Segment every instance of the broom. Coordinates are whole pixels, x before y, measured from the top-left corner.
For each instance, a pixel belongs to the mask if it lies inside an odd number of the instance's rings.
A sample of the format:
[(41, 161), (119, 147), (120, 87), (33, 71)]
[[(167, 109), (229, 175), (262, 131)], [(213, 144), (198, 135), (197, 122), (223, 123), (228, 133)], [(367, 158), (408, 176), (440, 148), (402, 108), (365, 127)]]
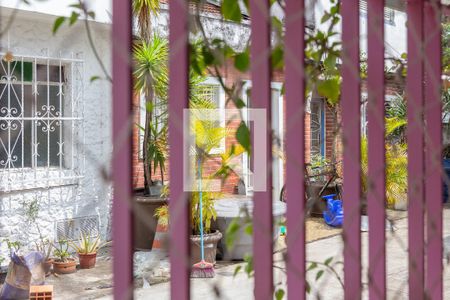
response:
[(209, 263), (204, 260), (204, 247), (203, 224), (202, 200), (202, 179), (201, 164), (201, 160), (199, 159), (199, 199), (200, 221), (200, 239), (201, 261), (193, 265), (191, 272), (191, 278), (213, 278), (215, 275), (214, 271), (213, 264)]

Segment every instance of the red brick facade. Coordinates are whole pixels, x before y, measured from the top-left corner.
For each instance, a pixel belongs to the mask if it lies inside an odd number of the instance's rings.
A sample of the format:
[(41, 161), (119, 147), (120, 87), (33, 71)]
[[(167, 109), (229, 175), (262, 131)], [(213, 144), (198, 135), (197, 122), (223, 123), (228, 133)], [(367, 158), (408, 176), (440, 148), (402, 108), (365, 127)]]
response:
[[(335, 126), (339, 123), (339, 112), (333, 113), (331, 108), (327, 107), (325, 111), (325, 150), (327, 159), (332, 160), (333, 150), (335, 157), (333, 158), (339, 161), (342, 153), (342, 147), (339, 135), (339, 126)], [(139, 148), (139, 130), (136, 126), (133, 130), (133, 161), (134, 171), (133, 176), (135, 188), (143, 187), (144, 178), (143, 173), (143, 165), (139, 153), (142, 151)], [(243, 74), (236, 70), (231, 64), (228, 64), (221, 69), (221, 74), (227, 86), (231, 86), (241, 80), (250, 80), (249, 74)], [(225, 143), (227, 152), (233, 144), (237, 144), (235, 137), (235, 132), (241, 121), (235, 119), (230, 121), (227, 125), (229, 132)], [(218, 155), (209, 159), (205, 162), (203, 171), (206, 177), (216, 172), (221, 164), (221, 157)], [(222, 185), (222, 192), (229, 194), (235, 193), (239, 180), (238, 176), (233, 172)], [(305, 116), (305, 159), (308, 163), (310, 159), (310, 115), (308, 112)], [(386, 95), (394, 95), (402, 92), (401, 85), (397, 84), (392, 81), (387, 81)], [(135, 113), (135, 123), (139, 124), (139, 97), (135, 97), (134, 101)], [(280, 71), (273, 75), (273, 82), (283, 82), (283, 75)], [(164, 175), (165, 181), (170, 180), (169, 168), (166, 165), (166, 170)], [(153, 180), (161, 180), (159, 169), (156, 173), (152, 175)], [(233, 103), (229, 101), (226, 108), (231, 109), (235, 108)], [(365, 82), (362, 85), (362, 90), (366, 91)], [(286, 130), (286, 119), (284, 127)], [(338, 137), (334, 138), (337, 133)]]

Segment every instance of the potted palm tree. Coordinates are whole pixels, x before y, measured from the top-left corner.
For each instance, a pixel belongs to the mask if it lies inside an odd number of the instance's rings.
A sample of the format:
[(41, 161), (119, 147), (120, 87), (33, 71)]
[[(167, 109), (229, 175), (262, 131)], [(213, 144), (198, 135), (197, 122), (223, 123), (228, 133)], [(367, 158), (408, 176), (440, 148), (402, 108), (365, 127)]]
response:
[[(192, 145), (191, 153), (191, 157), (195, 162), (196, 171), (198, 181), (208, 182), (208, 179), (214, 178), (215, 174), (204, 176), (202, 171), (206, 160), (210, 157), (212, 150), (219, 147), (221, 142), (226, 136), (226, 128), (219, 126), (212, 120), (202, 120), (201, 116), (204, 112), (203, 109), (216, 109), (215, 104), (209, 100), (201, 97), (201, 86), (194, 83), (202, 82), (200, 78), (191, 78), (192, 85), (190, 107), (194, 113), (191, 116), (191, 132), (195, 132), (195, 145)], [(214, 231), (211, 230), (211, 224), (216, 218), (216, 211), (214, 207), (214, 200), (221, 197), (221, 193), (208, 191), (208, 186), (193, 189), (197, 191), (191, 193), (190, 205), (191, 211), (191, 235), (190, 239), (191, 243), (191, 263), (195, 263), (201, 261), (200, 252), (200, 224), (202, 224), (204, 235), (204, 241), (205, 261), (214, 264), (216, 260), (217, 245), (223, 235), (218, 230)], [(169, 224), (169, 217), (168, 206), (166, 205), (157, 209), (156, 214), (162, 223)], [(202, 198), (202, 206), (199, 205), (200, 195)]]
[[(155, 35), (150, 39), (141, 39), (135, 42), (133, 51), (134, 61), (134, 84), (135, 93), (144, 95), (146, 102), (146, 114), (145, 125), (139, 127), (143, 132), (142, 159), (144, 174), (144, 189), (136, 193), (134, 203), (134, 210), (136, 215), (134, 225), (135, 229), (134, 248), (140, 250), (150, 250), (152, 246), (157, 224), (157, 218), (154, 216), (156, 208), (167, 203), (165, 198), (160, 197), (164, 183), (164, 179), (165, 165), (168, 151), (167, 142), (167, 111), (166, 107), (168, 75), (167, 63), (168, 57), (168, 44), (166, 40), (159, 36)], [(161, 176), (161, 181), (152, 181), (152, 175), (159, 169)]]

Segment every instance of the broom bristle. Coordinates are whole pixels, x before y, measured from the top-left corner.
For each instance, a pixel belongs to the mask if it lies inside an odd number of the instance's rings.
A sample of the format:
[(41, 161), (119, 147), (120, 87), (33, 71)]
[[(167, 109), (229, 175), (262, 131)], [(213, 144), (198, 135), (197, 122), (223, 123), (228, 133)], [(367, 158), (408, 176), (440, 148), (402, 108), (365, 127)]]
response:
[(203, 260), (198, 263), (194, 264), (191, 271), (191, 278), (213, 278), (215, 275), (214, 271), (213, 264), (207, 262)]

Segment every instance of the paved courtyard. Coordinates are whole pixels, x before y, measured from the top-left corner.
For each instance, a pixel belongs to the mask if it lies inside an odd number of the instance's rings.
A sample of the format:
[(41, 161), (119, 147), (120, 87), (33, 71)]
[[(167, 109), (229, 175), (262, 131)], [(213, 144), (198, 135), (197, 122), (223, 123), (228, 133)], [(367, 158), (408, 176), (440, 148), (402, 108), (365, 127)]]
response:
[[(107, 256), (100, 258), (97, 268), (90, 270), (80, 270), (75, 274), (49, 278), (49, 283), (55, 285), (55, 299), (112, 299), (112, 289), (111, 260)], [(324, 262), (328, 257), (333, 257), (332, 266), (336, 271), (337, 275), (327, 270), (319, 280), (315, 281), (316, 273), (324, 268), (319, 266), (308, 272), (307, 278), (311, 286), (310, 299), (316, 299), (319, 294), (321, 299), (341, 299), (343, 295), (343, 290), (336, 276), (342, 278), (342, 251), (343, 243), (340, 235), (335, 235), (330, 237), (321, 239), (307, 244), (307, 257), (308, 261)], [(408, 295), (407, 277), (408, 273), (407, 262), (407, 222), (406, 213), (390, 212), (389, 217), (394, 220), (395, 232), (387, 232), (387, 283), (389, 299), (407, 299)], [(235, 278), (234, 271), (239, 264), (222, 264), (216, 271), (216, 277), (212, 279), (191, 279), (192, 299), (230, 299), (234, 300), (245, 299), (253, 299), (253, 280), (241, 271)], [(142, 283), (137, 283), (135, 294), (137, 299), (169, 299), (169, 293), (170, 283), (163, 279), (160, 283), (152, 282), (147, 288), (142, 288)], [(363, 282), (364, 290), (363, 298), (367, 300), (367, 233), (362, 233), (363, 269)], [(446, 260), (444, 260), (444, 298), (450, 299), (450, 280), (449, 267)], [(286, 288), (286, 276), (282, 270), (275, 268), (274, 281), (276, 288)], [(450, 209), (446, 208), (444, 212), (444, 237), (450, 236)], [(274, 255), (277, 267), (283, 268), (283, 263), (279, 262), (282, 258), (280, 253)]]
[[(400, 218), (395, 221), (395, 232), (387, 232), (387, 275), (388, 299), (408, 299), (408, 292), (407, 278), (408, 273), (407, 248), (407, 217)], [(236, 300), (253, 299), (253, 280), (248, 278), (244, 272), (233, 278), (233, 274), (236, 264), (217, 270), (215, 279), (191, 279), (191, 288), (193, 299), (212, 299), (219, 298)], [(324, 262), (327, 258), (332, 257), (334, 262), (338, 262), (335, 267), (341, 279), (343, 274), (342, 269), (342, 251), (343, 243), (340, 235), (312, 242), (307, 244), (307, 257), (308, 261)], [(343, 299), (343, 290), (336, 276), (327, 270), (318, 281), (315, 281), (316, 273), (322, 268), (318, 268), (308, 272), (308, 280), (311, 286), (310, 298), (316, 299), (319, 294), (321, 299)], [(136, 290), (137, 299), (169, 299), (169, 283), (163, 283), (143, 289)], [(450, 281), (449, 266), (444, 259), (444, 299), (450, 299)], [(363, 274), (367, 274), (367, 251), (367, 233), (362, 233), (363, 269)], [(274, 282), (279, 287), (286, 288), (286, 275), (276, 268)], [(444, 209), (444, 237), (450, 236), (450, 209)], [(362, 298), (367, 299), (367, 275), (363, 279), (364, 293)], [(281, 255), (275, 255), (273, 260), (279, 260)]]

